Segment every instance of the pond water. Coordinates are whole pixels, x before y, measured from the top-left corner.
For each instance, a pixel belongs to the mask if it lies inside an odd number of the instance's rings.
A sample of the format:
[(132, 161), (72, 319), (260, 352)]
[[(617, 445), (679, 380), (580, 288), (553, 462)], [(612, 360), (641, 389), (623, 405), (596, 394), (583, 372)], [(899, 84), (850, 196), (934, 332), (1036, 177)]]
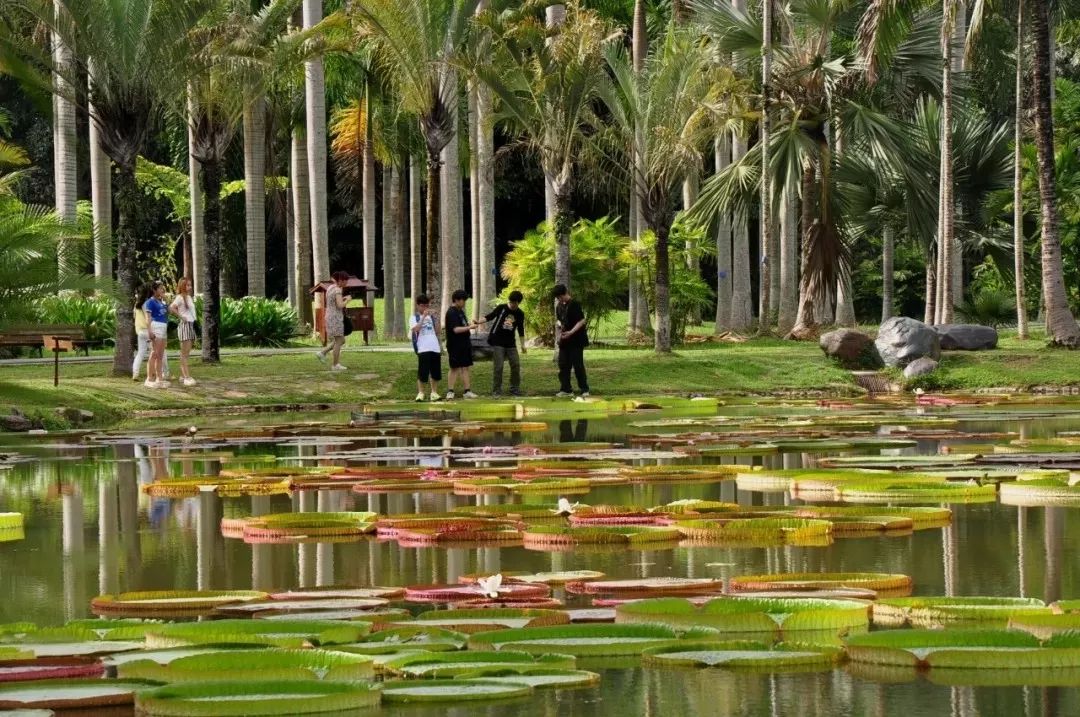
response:
[[(1050, 601), (1080, 597), (1080, 525), (1075, 508), (1013, 507), (998, 502), (954, 505), (951, 525), (892, 537), (841, 538), (824, 547), (668, 547), (639, 551), (540, 551), (522, 547), (404, 548), (394, 541), (253, 545), (221, 536), (221, 517), (293, 511), (370, 510), (385, 514), (444, 511), (454, 506), (502, 502), (508, 498), (456, 496), (450, 493), (359, 495), (346, 490), (319, 490), (284, 496), (221, 499), (213, 491), (182, 499), (149, 498), (140, 488), (163, 478), (214, 474), (222, 465), (183, 458), (209, 442), (169, 436), (163, 429), (90, 441), (74, 434), (0, 439), (0, 451), (33, 456), (0, 471), (0, 510), (25, 513), (25, 539), (0, 544), (0, 623), (27, 620), (49, 626), (88, 616), (90, 600), (98, 594), (151, 589), (281, 589), (327, 585), (405, 585), (454, 582), (459, 575), (473, 572), (599, 570), (612, 578), (732, 576), (776, 572), (885, 572), (911, 575), (916, 595), (1025, 596)], [(529, 699), (465, 706), (383, 707), (379, 714), (592, 715), (933, 715), (1080, 715), (1080, 689), (1073, 687), (948, 687), (921, 677), (899, 684), (870, 682), (841, 669), (815, 674), (742, 674), (719, 669), (685, 670), (647, 667), (627, 661), (595, 667), (602, 677), (599, 687), (536, 691)], [(390, 434), (380, 439), (309, 435), (275, 440), (242, 436), (253, 424), (310, 419), (341, 427), (347, 415), (198, 419), (201, 436), (215, 429), (232, 429), (239, 437), (212, 441), (212, 449), (261, 455), (272, 453), (285, 465), (316, 465), (326, 455), (374, 446), (447, 446), (449, 437), (405, 438)], [(987, 443), (977, 434), (1010, 432), (1031, 440), (1080, 430), (1080, 404), (1040, 405), (1003, 410), (968, 408), (945, 439), (920, 438), (916, 447), (862, 452), (896, 455), (937, 454), (944, 444), (961, 453), (965, 443)], [(633, 425), (663, 417), (655, 414), (548, 420), (545, 432), (522, 434), (493, 431), (452, 438), (457, 446), (607, 442), (628, 446), (628, 433), (681, 432), (682, 426)], [(759, 506), (793, 503), (786, 493), (741, 492), (731, 480), (709, 484), (629, 485), (595, 488), (582, 503), (653, 506), (684, 498), (706, 498)], [(790, 468), (811, 467), (824, 454), (789, 453), (680, 459), (689, 462), (739, 463)], [(814, 413), (812, 405), (775, 404), (718, 408), (735, 421)], [(905, 426), (915, 413), (897, 409), (892, 426)], [(587, 599), (568, 595), (566, 604), (585, 608)], [(449, 458), (427, 456), (430, 465), (446, 465)]]

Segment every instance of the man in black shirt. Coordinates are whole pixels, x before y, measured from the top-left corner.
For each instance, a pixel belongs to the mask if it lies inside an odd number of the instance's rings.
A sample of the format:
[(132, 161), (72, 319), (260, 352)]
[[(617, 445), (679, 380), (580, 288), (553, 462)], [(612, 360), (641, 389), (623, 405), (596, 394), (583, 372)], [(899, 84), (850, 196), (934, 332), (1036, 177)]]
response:
[(475, 324), (468, 319), (464, 309), (468, 293), (460, 289), (453, 292), (451, 305), (447, 310), (444, 323), (446, 334), (446, 345), (450, 368), (446, 398), (453, 400), (458, 378), (462, 378), (464, 399), (474, 399), (479, 397), (471, 390), (471, 368), (473, 364), (471, 338), (470, 334)]
[(586, 331), (586, 318), (579, 302), (573, 299), (566, 286), (560, 284), (555, 287), (554, 294), (556, 301), (556, 334), (559, 347), (559, 365), (560, 387), (557, 397), (569, 397), (573, 395), (570, 378), (572, 367), (582, 396), (587, 398), (590, 394), (582, 352), (589, 343)]
[(520, 363), (517, 346), (517, 335), (522, 338), (521, 355), (526, 353), (524, 342), (525, 331), (524, 327), (525, 319), (524, 313), (519, 307), (523, 297), (522, 292), (514, 290), (509, 294), (507, 303), (501, 304), (485, 316), (479, 323), (493, 322), (488, 334), (488, 342), (493, 348), (493, 397), (501, 396), (503, 380), (503, 370), (504, 360), (510, 360), (510, 395), (520, 397)]

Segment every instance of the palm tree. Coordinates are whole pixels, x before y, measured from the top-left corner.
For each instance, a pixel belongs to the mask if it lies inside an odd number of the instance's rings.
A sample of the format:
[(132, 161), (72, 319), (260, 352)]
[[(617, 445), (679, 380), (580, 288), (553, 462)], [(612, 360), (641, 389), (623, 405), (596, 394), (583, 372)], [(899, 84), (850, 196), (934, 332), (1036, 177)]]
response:
[(556, 239), (556, 282), (570, 286), (570, 236), (572, 221), (570, 203), (581, 156), (585, 147), (587, 126), (592, 118), (593, 104), (605, 75), (603, 49), (614, 36), (596, 15), (571, 2), (566, 8), (566, 17), (557, 34), (549, 37), (541, 20), (528, 15), (513, 23), (502, 22), (490, 13), (480, 19), (492, 37), (489, 58), (472, 58), (472, 69), (501, 101), (501, 111), (498, 118), (518, 132), (522, 144), (536, 152), (555, 197), (555, 215), (552, 223)]
[[(91, 195), (93, 219), (94, 254), (94, 276), (101, 280), (110, 280), (112, 276), (112, 200), (111, 163), (102, 146), (98, 123), (92, 119), (89, 122), (89, 160), (91, 176)], [(87, 110), (91, 116), (96, 112), (91, 104)], [(87, 82), (93, 83), (92, 75)]]
[[(64, 83), (52, 84), (37, 77), (36, 84), (55, 93), (65, 92), (93, 68), (89, 100), (92, 104), (102, 146), (115, 165), (114, 197), (119, 219), (116, 231), (116, 261), (119, 284), (113, 373), (120, 376), (130, 375), (134, 333), (130, 302), (137, 286), (135, 246), (140, 236), (143, 196), (135, 182), (135, 163), (152, 129), (174, 97), (183, 96), (190, 58), (189, 32), (212, 5), (212, 0), (54, 0), (28, 0), (17, 9), (45, 27), (66, 46), (78, 49), (68, 64), (58, 65), (26, 45), (21, 50), (52, 71), (66, 75)], [(34, 83), (35, 78), (23, 67), (23, 78)]]
[[(307, 153), (308, 165), (311, 239), (312, 245), (314, 282), (328, 280), (331, 271), (329, 259), (329, 233), (327, 199), (327, 155), (326, 132), (326, 90), (323, 57), (316, 55), (305, 60), (305, 105)], [(315, 28), (323, 19), (322, 0), (303, 0), (303, 26), (306, 31)], [(296, 221), (303, 221), (303, 217), (297, 217)]]
[(386, 63), (395, 80), (402, 107), (418, 117), (427, 152), (427, 250), (428, 292), (438, 298), (441, 293), (439, 213), (441, 152), (456, 135), (457, 84), (449, 65), (463, 46), (467, 37), (470, 19), (475, 12), (479, 0), (358, 0), (355, 11), (359, 21), (362, 35), (375, 40), (381, 52), (380, 60)]
[(1049, 44), (1049, 23), (1047, 3), (1036, 2), (1033, 9), (1032, 28), (1035, 45), (1034, 82), (1035, 106), (1035, 140), (1038, 158), (1039, 191), (1041, 207), (1041, 230), (1043, 295), (1046, 307), (1046, 328), (1051, 344), (1080, 349), (1080, 328), (1069, 307), (1064, 281), (1056, 190), (1055, 163), (1051, 85), (1053, 81)]
[(245, 239), (247, 276), (246, 295), (261, 297), (266, 295), (265, 275), (266, 269), (265, 193), (266, 157), (266, 103), (263, 93), (249, 90), (245, 99), (242, 117), (245, 190)]
[[(63, 35), (54, 31), (52, 35), (52, 57), (57, 69), (54, 76), (53, 113), (54, 188), (56, 211), (63, 221), (72, 223), (76, 221), (77, 185), (77, 136), (75, 96), (72, 75), (74, 50)], [(57, 255), (60, 271), (65, 274), (78, 274), (80, 269), (68, 255), (62, 243)], [(56, 2), (55, 9), (58, 22), (63, 22), (64, 6)]]
[[(473, 263), (478, 274), (478, 292), (474, 293), (475, 303), (478, 313), (484, 313), (497, 294), (496, 275), (495, 225), (495, 184), (494, 109), (492, 92), (486, 84), (479, 82), (475, 86), (476, 112), (471, 128), (474, 138), (473, 153), (475, 157), (476, 184), (477, 236), (478, 259)], [(480, 0), (477, 9), (478, 13), (486, 12), (490, 0)], [(485, 41), (491, 41), (488, 36), (481, 34)]]
[(761, 227), (760, 289), (761, 303), (759, 314), (758, 333), (765, 336), (769, 333), (770, 317), (771, 261), (770, 252), (772, 243), (773, 227), (772, 211), (773, 207), (772, 179), (770, 173), (769, 143), (771, 120), (770, 96), (773, 53), (772, 42), (773, 0), (763, 0), (762, 9), (762, 43), (761, 47), (762, 61), (760, 143), (761, 167), (761, 197), (759, 202)]
[[(599, 149), (605, 156), (612, 171), (621, 174), (616, 168), (630, 167), (628, 183), (637, 193), (645, 226), (655, 234), (655, 350), (659, 353), (671, 352), (671, 338), (669, 233), (674, 216), (674, 198), (689, 170), (700, 165), (702, 152), (711, 145), (718, 124), (717, 117), (728, 101), (734, 85), (733, 76), (715, 66), (705, 47), (686, 31), (674, 27), (650, 53), (641, 72), (635, 72), (631, 61), (621, 47), (608, 47), (606, 54), (612, 80), (600, 88), (610, 120), (598, 138)], [(637, 162), (626, 162), (626, 148), (636, 145)]]
[(1017, 334), (1019, 339), (1024, 340), (1028, 339), (1028, 319), (1024, 284), (1025, 244), (1023, 225), (1022, 158), (1023, 137), (1024, 43), (1025, 32), (1024, 0), (1018, 0), (1016, 30), (1017, 38), (1015, 55), (1016, 61), (1014, 132), (1013, 236), (1015, 297), (1017, 312)]

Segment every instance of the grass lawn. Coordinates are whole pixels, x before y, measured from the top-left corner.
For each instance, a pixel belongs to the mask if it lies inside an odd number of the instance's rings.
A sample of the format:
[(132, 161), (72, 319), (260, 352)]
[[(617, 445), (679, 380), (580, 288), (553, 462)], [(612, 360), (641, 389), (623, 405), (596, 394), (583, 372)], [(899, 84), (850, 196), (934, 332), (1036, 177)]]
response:
[[(48, 425), (58, 425), (53, 409), (62, 405), (94, 411), (99, 426), (130, 421), (134, 411), (150, 409), (266, 404), (350, 404), (382, 399), (410, 399), (415, 393), (415, 359), (411, 352), (346, 352), (342, 360), (351, 370), (333, 375), (310, 354), (226, 356), (220, 365), (203, 365), (196, 357), (192, 371), (199, 384), (193, 388), (147, 389), (139, 382), (109, 376), (109, 364), (61, 364), (61, 386), (52, 388), (52, 365), (0, 366), (0, 413), (16, 407), (28, 414), (42, 416)], [(825, 359), (815, 343), (756, 338), (744, 343), (691, 344), (668, 356), (658, 356), (649, 349), (620, 346), (591, 347), (585, 355), (592, 391), (601, 396), (768, 394), (807, 390), (849, 395), (857, 390), (850, 374)], [(927, 388), (966, 391), (988, 388), (1080, 385), (1080, 351), (1048, 350), (1041, 338), (1020, 342), (1006, 334), (998, 351), (946, 354), (938, 371), (920, 384)], [(551, 350), (535, 349), (523, 358), (523, 387), (528, 395), (550, 395), (559, 388)], [(474, 389), (483, 396), (491, 391), (491, 362), (479, 362), (474, 369)], [(169, 362), (175, 375), (179, 368), (175, 353)]]

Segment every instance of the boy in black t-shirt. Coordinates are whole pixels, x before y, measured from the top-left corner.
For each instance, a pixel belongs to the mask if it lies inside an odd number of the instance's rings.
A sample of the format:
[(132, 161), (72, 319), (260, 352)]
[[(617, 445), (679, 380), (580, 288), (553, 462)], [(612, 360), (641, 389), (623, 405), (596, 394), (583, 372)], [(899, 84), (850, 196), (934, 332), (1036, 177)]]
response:
[(522, 337), (521, 355), (526, 353), (524, 342), (525, 331), (524, 327), (525, 316), (519, 305), (523, 298), (522, 292), (514, 290), (509, 294), (507, 303), (498, 305), (478, 323), (493, 322), (488, 334), (488, 342), (493, 348), (493, 397), (500, 397), (502, 390), (504, 360), (510, 360), (510, 395), (520, 397), (520, 363), (517, 346), (517, 336)]
[(448, 379), (449, 385), (445, 398), (453, 400), (458, 377), (462, 378), (463, 388), (463, 398), (474, 399), (479, 397), (471, 389), (471, 367), (473, 363), (472, 353), (471, 332), (477, 325), (470, 321), (464, 311), (468, 293), (459, 289), (452, 293), (452, 304), (448, 309), (445, 316), (446, 346), (449, 360), (450, 370)]
[(569, 397), (573, 395), (570, 379), (571, 367), (573, 369), (582, 397), (587, 398), (590, 394), (583, 357), (583, 352), (589, 343), (586, 331), (586, 318), (579, 302), (573, 299), (566, 286), (561, 284), (556, 286), (553, 293), (557, 302), (556, 311), (557, 324), (556, 334), (559, 345), (559, 367), (560, 389), (556, 397)]

